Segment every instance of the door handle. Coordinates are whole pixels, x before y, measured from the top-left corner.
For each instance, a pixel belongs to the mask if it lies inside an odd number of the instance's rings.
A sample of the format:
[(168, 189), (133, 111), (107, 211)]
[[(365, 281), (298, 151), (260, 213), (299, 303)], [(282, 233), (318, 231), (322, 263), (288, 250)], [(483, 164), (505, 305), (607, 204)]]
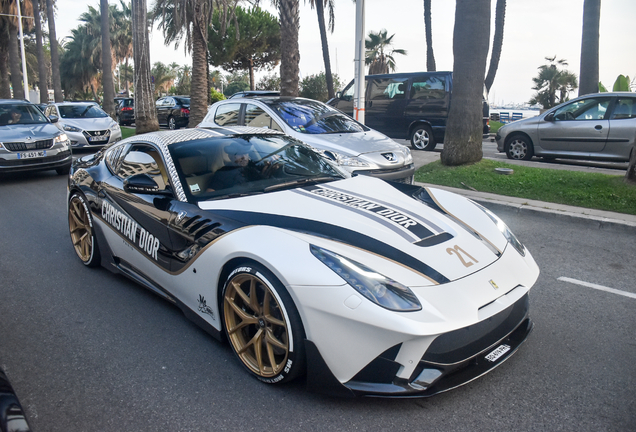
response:
[(601, 125), (596, 125), (595, 128), (597, 130), (602, 130), (603, 126)]

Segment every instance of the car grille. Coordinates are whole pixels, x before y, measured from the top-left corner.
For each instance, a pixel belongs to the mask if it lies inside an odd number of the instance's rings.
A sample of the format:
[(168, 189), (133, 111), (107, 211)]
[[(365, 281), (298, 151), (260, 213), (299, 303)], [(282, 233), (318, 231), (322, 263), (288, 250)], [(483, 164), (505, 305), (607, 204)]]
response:
[(513, 305), (501, 312), (476, 324), (441, 335), (434, 340), (425, 354), (421, 361), (445, 364), (457, 363), (469, 358), (491, 346), (513, 331), (526, 317), (529, 309), (529, 298), (527, 294)]
[(67, 150), (59, 153), (53, 156), (49, 156), (40, 158), (18, 159), (14, 160), (7, 160), (0, 158), (0, 167), (8, 167), (29, 165), (33, 165), (41, 163), (48, 163), (63, 160), (71, 155), (71, 151)]
[(3, 142), (2, 144), (7, 150), (12, 151), (21, 151), (41, 149), (47, 149), (53, 147), (53, 139), (46, 140), (42, 140), (31, 142)]
[(106, 129), (108, 130), (92, 131), (84, 131), (82, 132), (85, 137), (88, 138), (94, 136), (109, 136), (110, 134), (110, 130)]

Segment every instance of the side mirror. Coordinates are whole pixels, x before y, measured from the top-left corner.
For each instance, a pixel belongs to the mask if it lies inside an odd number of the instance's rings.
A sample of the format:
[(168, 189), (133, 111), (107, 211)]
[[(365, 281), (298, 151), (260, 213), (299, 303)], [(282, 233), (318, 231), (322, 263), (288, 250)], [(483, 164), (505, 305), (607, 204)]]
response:
[(57, 123), (59, 120), (59, 118), (58, 117), (54, 115), (51, 115), (48, 117), (52, 124), (53, 123)]
[(137, 174), (127, 178), (123, 183), (124, 187), (124, 191), (133, 193), (154, 194), (160, 194), (162, 195), (166, 193), (166, 191), (160, 189), (158, 185), (149, 175), (145, 174)]
[(555, 113), (550, 113), (543, 119), (546, 121), (551, 122), (555, 121), (554, 114)]
[(336, 91), (335, 97), (338, 99), (342, 99), (342, 94), (339, 90), (337, 93)]

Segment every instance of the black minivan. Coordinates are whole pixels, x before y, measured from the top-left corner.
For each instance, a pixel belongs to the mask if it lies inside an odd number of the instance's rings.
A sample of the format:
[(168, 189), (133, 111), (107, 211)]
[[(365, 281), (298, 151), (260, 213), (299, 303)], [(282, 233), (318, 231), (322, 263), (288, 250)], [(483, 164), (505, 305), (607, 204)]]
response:
[[(424, 72), (371, 75), (366, 76), (366, 91), (365, 124), (370, 127), (396, 139), (409, 139), (414, 149), (433, 150), (438, 142), (443, 142), (450, 105), (452, 88), (452, 72), (441, 72)], [(354, 80), (327, 103), (332, 106), (348, 114), (353, 115)], [(489, 106), (484, 98), (483, 108), (484, 126), (484, 134), (489, 133)]]

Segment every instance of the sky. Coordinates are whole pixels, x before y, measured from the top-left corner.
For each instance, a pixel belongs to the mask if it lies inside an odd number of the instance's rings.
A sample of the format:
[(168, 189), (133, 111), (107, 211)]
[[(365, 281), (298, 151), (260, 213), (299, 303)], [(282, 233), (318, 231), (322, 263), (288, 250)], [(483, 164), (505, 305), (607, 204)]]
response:
[[(546, 64), (545, 57), (555, 57), (567, 60), (569, 70), (579, 75), (583, 5), (584, 0), (507, 0), (504, 39), (501, 57), (494, 83), (489, 96), (490, 102), (497, 105), (526, 103), (534, 94), (532, 78), (536, 76), (538, 66)], [(366, 13), (365, 22), (366, 33), (386, 29), (389, 35), (394, 34), (393, 48), (407, 50), (407, 56), (395, 55), (397, 72), (426, 71), (426, 48), (422, 0), (365, 0)], [(603, 0), (601, 4), (599, 79), (609, 89), (619, 74), (636, 77), (636, 0)], [(335, 0), (335, 31), (327, 36), (333, 73), (337, 73), (344, 86), (354, 77), (355, 3), (351, 0)], [(455, 0), (432, 0), (432, 13), (433, 48), (438, 71), (453, 70), (453, 57), (452, 50)], [(305, 0), (301, 0), (299, 44), (301, 78), (324, 71), (324, 66), (316, 13)], [(58, 39), (69, 36), (71, 30), (79, 25), (78, 17), (91, 5), (99, 9), (99, 0), (57, 0), (56, 28)], [(152, 62), (191, 64), (191, 57), (185, 54), (182, 45), (176, 51), (173, 46), (165, 47), (161, 33), (155, 28), (151, 36), (150, 58)], [(491, 36), (494, 31), (495, 0), (491, 0)], [(269, 0), (261, 0), (262, 7), (277, 16)], [(257, 72), (257, 80), (271, 71)], [(154, 0), (147, 0), (149, 8)]]

